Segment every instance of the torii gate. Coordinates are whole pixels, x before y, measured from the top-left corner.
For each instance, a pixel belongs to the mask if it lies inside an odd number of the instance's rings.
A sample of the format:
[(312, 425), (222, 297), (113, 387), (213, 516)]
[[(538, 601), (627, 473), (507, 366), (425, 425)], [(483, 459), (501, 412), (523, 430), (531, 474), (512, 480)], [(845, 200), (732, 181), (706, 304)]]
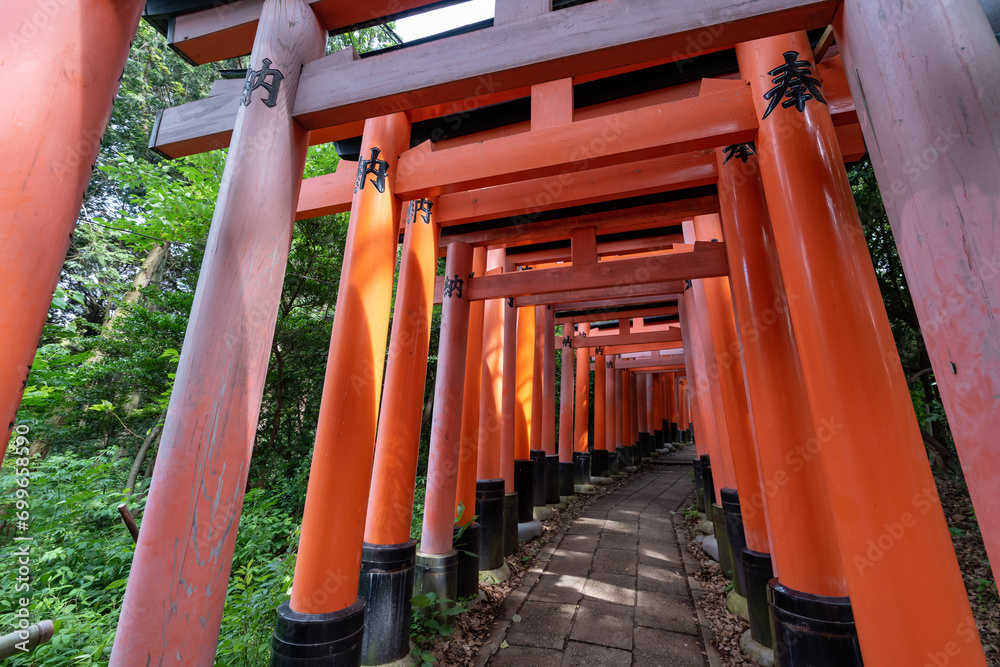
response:
[[(428, 325), (431, 256), (448, 249), (437, 402), (462, 401), (468, 381), (470, 321), (505, 354), (479, 367), (490, 379), (518, 377), (516, 307), (530, 323), (538, 305), (571, 310), (592, 302), (626, 308), (676, 299), (696, 442), (717, 483), (713, 499), (742, 512), (742, 583), (750, 599), (755, 640), (793, 647), (788, 635), (766, 638), (760, 599), (770, 590), (776, 631), (790, 632), (781, 615), (793, 610), (835, 623), (841, 632), (825, 650), (842, 653), (841, 664), (920, 664), (941, 654), (957, 665), (985, 665), (842, 166), (871, 149), (990, 556), (997, 563), (1000, 526), (994, 498), (1000, 458), (984, 444), (999, 425), (995, 390), (1000, 354), (992, 263), (999, 81), (980, 62), (996, 62), (998, 47), (978, 2), (915, 3), (912, 15), (883, 0), (705, 2), (499, 0), (492, 26), (361, 59), (350, 50), (324, 56), (325, 34), (419, 10), (433, 2), (398, 0), (378, 10), (337, 0), (241, 0), (218, 7), (192, 0), (163, 17), (174, 48), (196, 63), (251, 53), (245, 84), (220, 83), (208, 99), (162, 112), (150, 145), (170, 158), (229, 145), (229, 155), (114, 648), (112, 663), (212, 664), (292, 223), (296, 219), (350, 209), (351, 221), (292, 598), (279, 612), (272, 665), (324, 654), (354, 665), (361, 659), (364, 607), (359, 591), (370, 486), (377, 432), (395, 253), (401, 228), (413, 266), (417, 339)], [(0, 21), (6, 89), (28, 80), (36, 93), (3, 111), (21, 138), (0, 178), (0, 209), (13, 216), (1, 259), (6, 355), (0, 399), (11, 427), (80, 198), (142, 3), (65, 3), (56, 22), (40, 0), (11, 7)], [(464, 411), (436, 411), (423, 541), (380, 556), (397, 565), (414, 561), (423, 586), (435, 586), (453, 564), (451, 530), (460, 479)], [(518, 100), (528, 102), (528, 118), (464, 135), (418, 124)], [(315, 180), (301, 177), (306, 146), (360, 136), (359, 160)], [(500, 481), (510, 498), (524, 429), (504, 417), (482, 481)], [(655, 432), (658, 380), (623, 383), (623, 420)], [(542, 342), (544, 387), (552, 386), (549, 316), (541, 335), (521, 339)], [(502, 381), (499, 413), (535, 403)], [(526, 272), (504, 271), (523, 246), (527, 264), (569, 262)], [(75, 105), (84, 110), (69, 124), (48, 123), (51, 113)], [(78, 65), (80, 77), (60, 77), (55, 61)], [(474, 248), (512, 248), (493, 263)], [(804, 31), (832, 26), (831, 30), (814, 46)], [(58, 162), (67, 145), (80, 147), (71, 163)], [(403, 411), (413, 400), (401, 389), (392, 397)], [(386, 446), (374, 458), (403, 456), (402, 448)], [(623, 86), (629, 74), (647, 82), (635, 90)], [(24, 39), (25, 25), (39, 30), (45, 39)], [(652, 392), (653, 411), (637, 409)]]

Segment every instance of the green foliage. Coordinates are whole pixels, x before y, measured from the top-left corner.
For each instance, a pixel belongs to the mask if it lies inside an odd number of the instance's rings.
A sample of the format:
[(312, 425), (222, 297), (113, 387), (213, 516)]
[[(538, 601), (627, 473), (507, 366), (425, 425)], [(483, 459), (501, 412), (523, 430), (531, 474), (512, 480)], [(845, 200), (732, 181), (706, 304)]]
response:
[(434, 664), (436, 660), (430, 649), (439, 637), (451, 637), (453, 629), (450, 623), (450, 618), (470, 611), (467, 607), (459, 603), (455, 603), (445, 598), (438, 598), (435, 592), (430, 592), (425, 594), (415, 595), (411, 600), (412, 609), (411, 632), (411, 640), (414, 645), (412, 653), (414, 657), (423, 667), (427, 667)]
[[(7, 664), (18, 666), (98, 665), (107, 663), (125, 583), (134, 550), (131, 538), (121, 521), (116, 506), (125, 499), (118, 481), (127, 471), (127, 461), (117, 460), (110, 453), (88, 458), (69, 454), (55, 454), (31, 463), (28, 496), (30, 520), (27, 531), (18, 530), (14, 504), (7, 504), (0, 512), (0, 559), (7, 564), (18, 563), (17, 551), (26, 543), (13, 540), (20, 535), (30, 536), (30, 591), (18, 591), (14, 566), (0, 581), (0, 593), (4, 600), (14, 601), (25, 595), (31, 596), (30, 617), (33, 623), (47, 618), (58, 621), (61, 628), (51, 641), (28, 655), (11, 658)], [(6, 498), (14, 498), (14, 458), (8, 457), (0, 471), (0, 485)], [(17, 627), (12, 611), (6, 608), (0, 615), (0, 623), (4, 628)], [(141, 504), (132, 506), (133, 511), (143, 509)]]

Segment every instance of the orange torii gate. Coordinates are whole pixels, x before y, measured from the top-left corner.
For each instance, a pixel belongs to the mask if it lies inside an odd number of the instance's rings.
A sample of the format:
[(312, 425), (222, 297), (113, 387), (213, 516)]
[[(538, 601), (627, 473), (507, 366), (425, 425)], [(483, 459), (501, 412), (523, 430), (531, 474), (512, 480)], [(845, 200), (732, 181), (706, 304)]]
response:
[[(474, 32), (361, 58), (350, 50), (323, 56), (325, 31), (341, 31), (421, 10), (434, 2), (396, 0), (380, 10), (342, 0), (193, 1), (151, 17), (192, 63), (251, 54), (247, 82), (220, 82), (207, 99), (166, 110), (157, 119), (150, 145), (168, 158), (229, 146), (226, 168), (111, 659), (112, 664), (212, 664), (293, 220), (348, 210), (352, 213), (292, 596), (277, 613), (272, 665), (301, 664), (321, 656), (328, 664), (360, 664), (365, 627), (366, 592), (382, 574), (403, 582), (387, 597), (368, 600), (390, 642), (369, 642), (363, 659), (373, 665), (406, 651), (406, 587), (415, 576), (421, 590), (453, 590), (460, 566), (452, 532), (456, 504), (477, 498), (495, 503), (485, 546), (516, 545), (517, 519), (539, 502), (529, 420), (544, 456), (554, 457), (554, 325), (564, 326), (559, 472), (571, 461), (589, 475), (589, 350), (602, 343), (595, 378), (596, 452), (639, 446), (637, 458), (675, 412), (683, 426), (689, 404), (708, 509), (730, 540), (729, 562), (750, 602), (753, 639), (778, 647), (778, 664), (922, 664), (944, 654), (951, 665), (985, 665), (842, 165), (871, 148), (990, 554), (996, 559), (1000, 521), (989, 503), (1000, 463), (977, 434), (995, 432), (999, 340), (989, 251), (995, 247), (992, 187), (968, 187), (1000, 172), (993, 111), (1000, 83), (975, 62), (995, 62), (999, 48), (975, 0), (938, 5), (900, 18), (900, 9), (883, 0), (499, 1), (493, 24)], [(1, 51), (4, 62), (28, 62), (0, 74), (32, 81), (32, 103), (10, 106), (11, 125), (23, 139), (0, 177), (0, 210), (12, 213), (13, 242), (2, 244), (3, 298), (9, 361), (1, 368), (9, 431), (81, 193), (140, 8), (138, 3), (83, 11), (81, 2), (65, 2), (86, 31), (45, 24), (47, 41), (16, 39), (41, 1), (23, 3), (0, 19), (0, 33), (18, 48), (66, 43), (98, 85), (89, 87), (55, 76), (57, 53), (27, 59)], [(434, 289), (444, 308), (427, 514), (419, 553), (399, 530), (410, 510), (415, 442), (388, 430), (388, 420), (412, 420), (413, 395), (398, 378), (422, 373), (390, 346), (423, 344), (435, 256), (446, 251), (449, 271)], [(399, 295), (419, 313), (411, 333), (393, 332), (385, 369), (394, 257), (402, 229), (407, 267)], [(305, 149), (318, 143), (358, 140), (357, 160), (343, 159), (335, 173), (302, 180)], [(494, 113), (496, 104), (528, 99), (526, 116), (484, 130), (441, 131), (440, 119)], [(651, 332), (641, 325), (641, 307), (677, 308), (679, 326)], [(49, 111), (82, 100), (81, 121), (52, 131)], [(52, 151), (82, 145), (76, 162), (62, 167), (76, 187), (61, 188)], [(950, 92), (929, 103), (919, 91), (925, 81)], [(620, 308), (619, 317), (569, 314), (587, 308)], [(907, 158), (935, 145), (917, 176)], [(971, 222), (957, 233), (943, 223), (959, 213)], [(672, 391), (659, 378), (670, 370), (685, 379)], [(966, 121), (955, 131), (950, 100), (957, 100)], [(814, 47), (805, 31), (834, 26)], [(938, 23), (957, 27), (946, 35), (922, 27)], [(599, 322), (618, 319), (615, 333), (602, 333)], [(898, 30), (881, 15), (922, 29)]]

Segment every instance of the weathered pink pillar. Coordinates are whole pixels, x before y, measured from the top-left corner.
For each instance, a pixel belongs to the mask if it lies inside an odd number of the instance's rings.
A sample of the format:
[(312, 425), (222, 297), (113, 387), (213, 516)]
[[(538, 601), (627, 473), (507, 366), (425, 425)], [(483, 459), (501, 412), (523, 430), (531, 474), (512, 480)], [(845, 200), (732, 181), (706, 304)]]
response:
[(0, 165), (0, 332), (4, 352), (0, 357), (0, 423), (4, 432), (0, 441), (0, 460), (6, 450), (24, 389), (29, 385), (29, 372), (97, 156), (130, 48), (145, 3), (138, 0), (111, 2), (53, 2), (46, 0), (23, 0), (4, 4), (0, 27), (0, 87), (9, 97), (0, 108), (4, 158)]
[(446, 282), (443, 303), (430, 444), (424, 518), (418, 555), (418, 577), (420, 572), (422, 555), (444, 556), (452, 551), (452, 545), (462, 420), (463, 416), (466, 359), (470, 304), (466, 290), (449, 284), (449, 280), (458, 281), (469, 275), (472, 265), (472, 247), (464, 243), (453, 243), (448, 246), (446, 265)]
[(883, 0), (847, 0), (838, 14), (834, 26), (869, 152), (953, 436), (994, 573), (1000, 573), (1000, 449), (994, 444), (1000, 428), (1000, 244), (996, 186), (1000, 179), (1000, 48), (978, 0), (894, 3)]
[(544, 306), (541, 320), (538, 328), (543, 338), (542, 343), (542, 401), (541, 440), (542, 448), (549, 456), (556, 455), (556, 420), (555, 391), (556, 385), (555, 362), (555, 313), (551, 306)]
[[(242, 103), (237, 106), (233, 133), (149, 493), (109, 664), (126, 667), (151, 664), (209, 666), (213, 663), (277, 314), (309, 135), (291, 116), (303, 64), (323, 56), (327, 35), (304, 0), (265, 0), (249, 63), (260, 74), (260, 87), (246, 87)], [(362, 534), (358, 534), (359, 561)]]
[(574, 358), (572, 342), (571, 324), (565, 324), (562, 348), (560, 391), (559, 455), (561, 463), (572, 463), (573, 459), (574, 441), (573, 433), (574, 417), (573, 413), (575, 384), (574, 379)]

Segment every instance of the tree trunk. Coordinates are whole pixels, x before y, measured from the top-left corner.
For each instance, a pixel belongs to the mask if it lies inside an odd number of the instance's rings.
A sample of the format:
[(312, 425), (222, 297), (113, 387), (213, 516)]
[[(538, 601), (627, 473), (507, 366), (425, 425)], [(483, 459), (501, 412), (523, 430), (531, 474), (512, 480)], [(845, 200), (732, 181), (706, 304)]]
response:
[(152, 445), (158, 438), (162, 430), (166, 413), (165, 409), (161, 414), (156, 423), (152, 428), (141, 446), (132, 465), (124, 491), (127, 493), (131, 493), (135, 486), (142, 466)]
[[(158, 285), (162, 280), (166, 266), (166, 261), (169, 256), (170, 242), (163, 242), (153, 246), (149, 251), (133, 281), (132, 287), (125, 295), (122, 300), (123, 303), (134, 304), (138, 302), (141, 290), (152, 285)], [(103, 326), (107, 328), (122, 311), (116, 308), (113, 313), (108, 309)]]

